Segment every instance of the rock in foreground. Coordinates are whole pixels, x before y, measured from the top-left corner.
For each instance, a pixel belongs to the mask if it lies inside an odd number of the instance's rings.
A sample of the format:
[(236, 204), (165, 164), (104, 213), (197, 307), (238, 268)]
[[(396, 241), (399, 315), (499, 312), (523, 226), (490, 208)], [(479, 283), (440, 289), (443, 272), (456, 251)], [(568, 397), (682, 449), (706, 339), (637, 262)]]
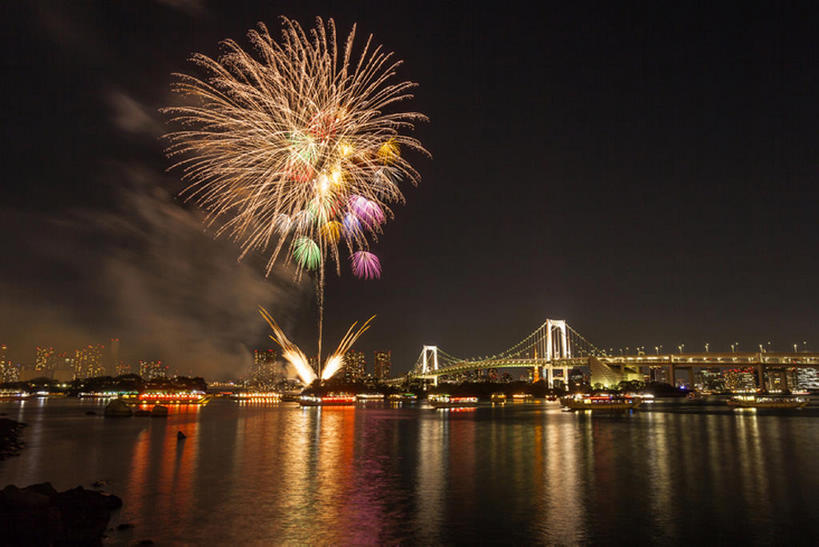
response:
[(119, 497), (77, 487), (63, 492), (57, 492), (49, 482), (29, 486), (21, 489), (13, 485), (6, 486), (0, 493), (0, 536), (4, 545), (99, 545), (112, 512), (121, 507), (122, 503)]

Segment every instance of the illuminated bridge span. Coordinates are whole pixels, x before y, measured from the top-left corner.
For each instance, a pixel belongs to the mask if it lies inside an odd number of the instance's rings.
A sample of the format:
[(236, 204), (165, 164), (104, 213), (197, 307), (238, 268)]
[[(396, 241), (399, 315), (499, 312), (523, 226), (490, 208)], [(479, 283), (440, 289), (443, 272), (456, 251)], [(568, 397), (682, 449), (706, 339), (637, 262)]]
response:
[(503, 352), (489, 356), (466, 358), (453, 356), (437, 346), (425, 345), (407, 376), (390, 380), (391, 384), (413, 379), (427, 379), (437, 384), (439, 379), (485, 370), (507, 368), (531, 368), (535, 380), (542, 378), (552, 388), (558, 380), (564, 385), (568, 384), (570, 368), (589, 367), (593, 384), (613, 385), (622, 380), (641, 379), (652, 369), (663, 368), (671, 384), (676, 385), (676, 375), (679, 369), (687, 369), (691, 375), (698, 368), (755, 369), (759, 385), (763, 385), (765, 372), (769, 369), (787, 369), (797, 367), (819, 367), (819, 353), (752, 352), (671, 354), (610, 356), (589, 342), (563, 320), (548, 319), (527, 337)]

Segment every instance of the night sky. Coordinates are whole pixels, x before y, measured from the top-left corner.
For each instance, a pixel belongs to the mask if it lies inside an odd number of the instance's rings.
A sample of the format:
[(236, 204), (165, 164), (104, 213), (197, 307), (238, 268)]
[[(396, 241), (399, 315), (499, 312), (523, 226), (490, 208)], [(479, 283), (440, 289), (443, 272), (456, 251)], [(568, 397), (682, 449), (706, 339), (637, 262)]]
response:
[(315, 307), (309, 286), (296, 284), (287, 270), (264, 280), (262, 255), (237, 264), (238, 246), (205, 233), (196, 210), (175, 197), (181, 186), (157, 139), (167, 128), (157, 110), (170, 102), (170, 73), (195, 70), (185, 59), (193, 52), (218, 55), (218, 40), (230, 37), (247, 46), (245, 32), (260, 20), (275, 28), (282, 13), (310, 25), (314, 16), (334, 17), (344, 36), (354, 22), (405, 61), (399, 76), (420, 83), (412, 107), (431, 118), (415, 132), (434, 158), (412, 158), (423, 179), (418, 188), (405, 187), (407, 200), (374, 248), (385, 270), (379, 282), (331, 277), (326, 292), (328, 343), (337, 340), (348, 323), (378, 313), (375, 327), (357, 344), (372, 360), (372, 349), (392, 348), (395, 371), (407, 371), (424, 344), (436, 344), (456, 355), (481, 355), (506, 349), (548, 318), (563, 319), (600, 347), (650, 346), (726, 349), (733, 342), (750, 351), (762, 343), (784, 350), (805, 339), (812, 350), (819, 347), (818, 233), (819, 53), (816, 8), (782, 3), (690, 7), (689, 3), (556, 3), (535, 13), (527, 3), (498, 2), (495, 8), (478, 8), (477, 2), (223, 2), (169, 0), (152, 2), (4, 2), (2, 7), (3, 191), (1, 200), (0, 337), (16, 360), (31, 361), (35, 342), (65, 349), (120, 337), (124, 359), (161, 358), (186, 373), (241, 374), (250, 348), (270, 346), (254, 306), (264, 303), (306, 345), (313, 337)]

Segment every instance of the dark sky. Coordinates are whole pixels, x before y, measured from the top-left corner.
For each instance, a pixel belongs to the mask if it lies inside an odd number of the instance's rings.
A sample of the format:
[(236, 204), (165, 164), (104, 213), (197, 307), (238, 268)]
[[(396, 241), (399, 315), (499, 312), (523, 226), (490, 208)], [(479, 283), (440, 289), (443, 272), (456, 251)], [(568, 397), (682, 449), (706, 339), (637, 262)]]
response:
[(260, 257), (237, 265), (238, 248), (202, 232), (196, 212), (174, 197), (180, 186), (157, 140), (165, 129), (157, 109), (169, 103), (170, 72), (192, 70), (185, 60), (194, 51), (217, 55), (217, 41), (231, 36), (246, 46), (245, 31), (261, 20), (276, 28), (281, 13), (309, 25), (315, 15), (334, 17), (343, 34), (355, 23), (405, 60), (401, 76), (421, 83), (413, 107), (431, 118), (417, 133), (434, 158), (415, 158), (422, 185), (406, 189), (407, 201), (375, 247), (385, 271), (380, 282), (331, 277), (326, 293), (329, 340), (336, 340), (349, 322), (378, 313), (376, 324), (358, 345), (364, 351), (391, 347), (395, 370), (407, 370), (425, 342), (464, 356), (494, 353), (521, 339), (548, 317), (563, 318), (601, 348), (641, 345), (723, 349), (736, 340), (744, 350), (769, 342), (783, 350), (805, 339), (814, 350), (819, 343), (818, 233), (819, 51), (817, 10), (809, 3), (727, 3), (722, 6), (559, 2), (533, 12), (529, 3), (502, 2), (490, 9), (475, 2), (219, 2), (188, 0), (106, 2), (7, 2), (2, 5), (3, 105), (3, 196), (0, 202), (1, 294), (0, 338), (18, 359), (31, 360), (33, 343), (74, 345), (121, 337), (124, 354), (131, 358), (164, 358), (189, 371), (210, 374), (246, 366), (247, 349), (266, 343), (255, 305), (269, 305), (301, 342), (311, 341), (314, 312), (308, 287), (298, 287), (286, 271), (264, 281)]

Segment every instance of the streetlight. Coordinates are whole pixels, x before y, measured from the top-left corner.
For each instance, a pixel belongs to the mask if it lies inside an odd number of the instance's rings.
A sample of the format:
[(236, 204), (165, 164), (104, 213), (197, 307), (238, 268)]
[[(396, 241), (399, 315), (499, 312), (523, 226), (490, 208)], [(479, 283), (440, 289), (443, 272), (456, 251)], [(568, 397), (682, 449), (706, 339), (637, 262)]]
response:
[(798, 344), (794, 343), (793, 346), (794, 353), (797, 353), (797, 350)]
[(684, 344), (680, 344), (679, 346), (678, 344), (678, 349), (681, 355), (682, 353), (684, 348)]
[(655, 346), (655, 352), (658, 356), (659, 354), (659, 346)]
[(732, 353), (736, 352), (735, 351), (736, 343), (730, 345)]
[(705, 352), (708, 353), (709, 349), (709, 345), (711, 345), (707, 342), (705, 342)]

